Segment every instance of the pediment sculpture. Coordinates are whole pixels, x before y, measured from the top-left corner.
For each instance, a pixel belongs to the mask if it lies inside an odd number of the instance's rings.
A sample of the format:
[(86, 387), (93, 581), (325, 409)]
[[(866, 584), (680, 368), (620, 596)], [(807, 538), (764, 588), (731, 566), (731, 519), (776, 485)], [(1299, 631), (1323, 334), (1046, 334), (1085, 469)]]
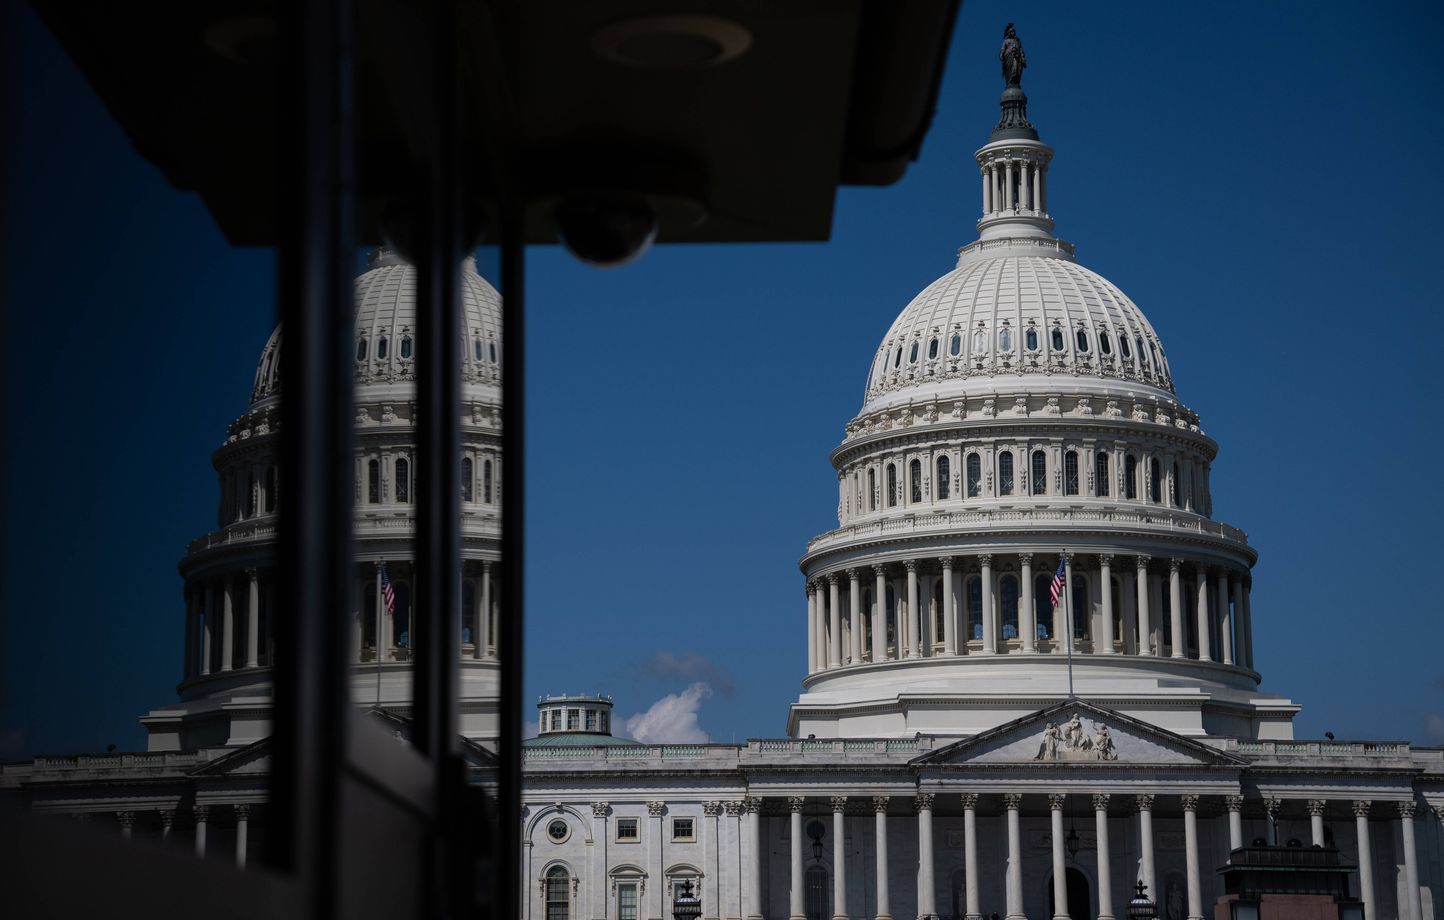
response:
[(1075, 711), (1067, 722), (1050, 722), (1045, 725), (1042, 740), (1034, 760), (1047, 762), (1096, 761), (1115, 761), (1118, 757), (1116, 746), (1107, 725), (1097, 720), (1092, 722), (1093, 730), (1091, 735), (1085, 731), (1081, 718)]

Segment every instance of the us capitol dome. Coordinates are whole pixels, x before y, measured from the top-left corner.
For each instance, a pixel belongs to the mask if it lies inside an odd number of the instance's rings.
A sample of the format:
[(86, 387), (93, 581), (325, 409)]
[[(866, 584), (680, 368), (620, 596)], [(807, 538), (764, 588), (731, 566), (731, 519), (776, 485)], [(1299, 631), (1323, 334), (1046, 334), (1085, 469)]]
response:
[[(153, 752), (248, 744), (269, 735), (275, 626), (272, 586), (284, 497), (278, 491), (282, 330), (275, 329), (260, 354), (248, 409), (229, 426), (224, 442), (211, 456), (220, 487), (215, 529), (191, 542), (179, 567), (185, 582), (185, 655), (178, 703), (142, 716)], [(374, 250), (355, 286), (355, 597), (352, 637), (353, 700), (407, 717), (411, 702), (411, 558), (415, 531), (416, 271), (392, 249)], [(494, 641), (501, 586), (494, 565), (500, 557), (501, 401), (501, 299), (468, 257), (462, 269), (462, 325), (457, 334), (462, 350), (462, 660), (460, 664), (460, 731), (471, 739), (495, 738), (498, 730), (499, 665)], [(379, 581), (383, 565), (394, 592), (394, 613), (386, 612)]]
[[(974, 734), (1074, 695), (1186, 735), (1290, 739), (1295, 704), (1261, 692), (1253, 660), (1249, 573), (1258, 556), (1242, 530), (1214, 517), (1209, 474), (1219, 448), (1177, 394), (1164, 345), (1143, 312), (1118, 286), (1078, 263), (1074, 245), (1056, 237), (1047, 200), (1051, 149), (1028, 120), (1023, 90), (1011, 84), (1002, 95), (1002, 118), (975, 156), (982, 186), (978, 239), (959, 250), (955, 267), (922, 290), (899, 314), (879, 343), (865, 381), (863, 404), (830, 457), (838, 482), (838, 527), (812, 539), (801, 561), (807, 592), (808, 672), (787, 724), (794, 736)], [(1054, 607), (1050, 592), (1061, 561), (1066, 589)]]

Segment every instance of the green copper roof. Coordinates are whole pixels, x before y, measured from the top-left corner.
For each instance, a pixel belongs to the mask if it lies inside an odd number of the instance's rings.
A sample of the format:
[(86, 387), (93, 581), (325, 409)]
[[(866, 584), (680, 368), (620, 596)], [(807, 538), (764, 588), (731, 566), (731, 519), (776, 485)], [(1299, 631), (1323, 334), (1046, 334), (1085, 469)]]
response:
[(630, 739), (616, 737), (608, 734), (584, 732), (557, 732), (523, 740), (524, 747), (610, 747), (641, 746), (641, 742)]

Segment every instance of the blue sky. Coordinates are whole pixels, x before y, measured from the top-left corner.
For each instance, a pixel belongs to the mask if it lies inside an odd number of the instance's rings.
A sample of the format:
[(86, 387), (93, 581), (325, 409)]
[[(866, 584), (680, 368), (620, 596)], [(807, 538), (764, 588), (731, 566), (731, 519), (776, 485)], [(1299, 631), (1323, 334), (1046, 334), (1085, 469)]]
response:
[[(1267, 689), (1303, 703), (1298, 733), (1444, 743), (1444, 673), (1434, 575), (1441, 544), (1440, 412), (1425, 376), (1444, 292), (1439, 271), (1444, 74), (1440, 9), (1426, 4), (1159, 4), (967, 3), (957, 25), (935, 124), (918, 162), (896, 187), (842, 190), (828, 244), (661, 247), (619, 271), (589, 270), (553, 246), (534, 250), (530, 264), (530, 463), (528, 693), (610, 691), (623, 718), (705, 679), (713, 692), (674, 696), (664, 708), (716, 740), (781, 735), (805, 665), (805, 602), (796, 562), (808, 539), (833, 521), (836, 483), (826, 458), (859, 405), (870, 356), (896, 313), (972, 240), (978, 182), (970, 156), (995, 122), (1001, 26), (1015, 20), (1031, 63), (1025, 77), (1033, 121), (1054, 149), (1049, 205), (1082, 261), (1123, 288), (1146, 312), (1166, 344), (1180, 395), (1222, 447), (1213, 478), (1216, 516), (1247, 530), (1261, 557), (1254, 576), (1256, 655)], [(188, 540), (212, 526), (216, 494), (208, 456), (245, 402), (256, 359), (274, 320), (272, 256), (227, 247), (194, 197), (173, 191), (131, 148), (48, 36), (21, 10), (20, 53), (11, 57), (13, 184), (3, 196), (16, 221), (5, 302), (7, 401), (0, 755), (144, 745), (136, 715), (172, 700), (181, 656), (181, 586), (175, 567)]]

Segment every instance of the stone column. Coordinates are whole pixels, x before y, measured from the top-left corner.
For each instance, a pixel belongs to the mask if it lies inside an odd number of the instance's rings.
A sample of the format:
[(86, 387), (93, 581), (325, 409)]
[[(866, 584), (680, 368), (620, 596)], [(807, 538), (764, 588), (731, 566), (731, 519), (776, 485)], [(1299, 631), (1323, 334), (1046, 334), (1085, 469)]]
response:
[(196, 659), (198, 600), (199, 593), (189, 586), (183, 596), (185, 607), (183, 667), (182, 674), (183, 680), (188, 680), (195, 675)]
[(845, 809), (847, 800), (847, 796), (833, 796), (830, 800), (833, 816), (833, 895), (834, 907), (832, 916), (834, 920), (848, 920), (848, 912), (846, 904), (846, 878)]
[(131, 839), (135, 815), (133, 811), (117, 811), (116, 816), (117, 822), (120, 828), (121, 835), (123, 839)]
[(1183, 560), (1173, 557), (1169, 562), (1169, 573), (1171, 644), (1171, 658), (1186, 658), (1186, 638), (1184, 634), (1183, 603), (1181, 575), (1180, 570)]
[(983, 206), (983, 213), (986, 215), (991, 212), (992, 196), (990, 169), (984, 166), (980, 171), (982, 182)]
[(1197, 595), (1196, 614), (1196, 643), (1198, 650), (1198, 661), (1213, 661), (1211, 645), (1212, 634), (1210, 610), (1209, 611), (1208, 567), (1200, 564), (1196, 568), (1196, 591)]
[(909, 649), (909, 657), (920, 657), (922, 653), (922, 632), (921, 609), (918, 586), (917, 565), (916, 560), (907, 560), (905, 564), (907, 576), (908, 629), (907, 642)]
[(1416, 802), (1398, 802), (1398, 811), (1402, 837), (1407, 907), (1401, 904), (1401, 920), (1429, 920), (1424, 917), (1419, 881), (1418, 861), (1414, 825)]
[(1018, 556), (1020, 564), (1020, 602), (1019, 619), (1021, 639), (1021, 649), (1023, 653), (1035, 653), (1037, 632), (1035, 598), (1031, 565), (1032, 565), (1033, 553), (1022, 553)]
[(954, 594), (953, 561), (952, 557), (942, 557), (938, 560), (942, 568), (943, 588), (942, 592), (943, 600), (944, 636), (944, 655), (955, 656), (957, 652), (957, 633), (956, 614), (954, 602)]
[(209, 807), (204, 805), (198, 805), (193, 807), (195, 822), (195, 838), (194, 843), (196, 856), (205, 857), (206, 849), (207, 828)]
[(816, 644), (816, 654), (819, 670), (825, 669), (828, 665), (829, 649), (828, 626), (828, 619), (824, 581), (823, 577), (813, 580), (814, 597)]
[(979, 795), (975, 793), (962, 793), (960, 798), (964, 811), (965, 859), (965, 890), (966, 912), (965, 920), (981, 920), (979, 879), (977, 853), (976, 810)]
[(1006, 920), (1027, 920), (1023, 911), (1022, 868), (1020, 820), (1020, 810), (1022, 795), (1018, 793), (1008, 793), (1003, 796), (1006, 812), (1008, 859), (1006, 874)]
[(1241, 812), (1244, 798), (1240, 795), (1226, 795), (1224, 801), (1228, 813), (1229, 833), (1229, 843), (1230, 851), (1243, 847), (1243, 838)]
[(1197, 831), (1197, 811), (1199, 800), (1199, 795), (1181, 795), (1184, 814), (1186, 871), (1187, 877), (1188, 920), (1203, 920), (1203, 914)]
[(233, 670), (235, 632), (234, 623), (235, 586), (233, 578), (227, 576), (223, 581), (222, 612), (221, 657), (220, 668), (221, 672)]
[(246, 634), (246, 668), (258, 668), (259, 640), (259, 596), (258, 569), (249, 567), (246, 571), (248, 583), (247, 629)]
[(805, 585), (805, 590), (807, 597), (807, 609), (808, 673), (812, 674), (819, 670), (817, 655), (817, 628), (816, 605), (812, 582), (808, 580)]
[(936, 920), (933, 839), (932, 812), (935, 796), (924, 792), (916, 796), (915, 803), (918, 819), (919, 864), (918, 873), (919, 907), (918, 911), (920, 920)]
[[(1138, 606), (1138, 654), (1154, 654), (1154, 624), (1151, 612), (1148, 608), (1148, 563), (1153, 561), (1151, 556), (1134, 556), (1139, 569), (1134, 578), (1135, 602)], [(1158, 893), (1149, 888), (1148, 897), (1157, 899)]]
[(1307, 809), (1310, 816), (1311, 840), (1311, 845), (1321, 847), (1325, 845), (1323, 816), (1326, 806), (1326, 800), (1320, 799), (1309, 799), (1307, 803)]
[(1005, 162), (1004, 206), (1005, 210), (1013, 210), (1015, 206), (1014, 201), (1014, 162), (1010, 159)]
[(233, 807), (236, 818), (236, 844), (235, 855), (237, 868), (245, 869), (247, 860), (249, 805), (245, 804), (238, 804)]
[[(747, 873), (747, 920), (762, 920), (762, 817), (760, 813), (762, 809), (762, 800), (749, 796), (741, 802), (747, 811), (747, 838), (752, 850), (751, 864)], [(661, 885), (661, 880), (657, 880), (657, 884)]]
[(649, 849), (649, 872), (656, 883), (649, 887), (647, 917), (657, 920), (667, 917), (669, 905), (665, 904), (665, 861), (663, 849), (666, 840), (665, 833), (665, 821), (666, 805), (665, 801), (647, 801), (648, 815), (656, 821), (651, 834), (651, 845)]
[(875, 814), (877, 914), (875, 920), (891, 920), (889, 897), (889, 870), (887, 828), (887, 811), (889, 804), (889, 796), (876, 796), (871, 799)]
[[(595, 801), (591, 804), (592, 820), (591, 832), (594, 843), (592, 850), (591, 878), (599, 881), (607, 879), (609, 870), (607, 850), (609, 841), (609, 831), (607, 817), (610, 811), (609, 801)], [(704, 813), (715, 817), (708, 825), (710, 851), (714, 860), (717, 853), (715, 816), (720, 802), (705, 802)], [(610, 900), (606, 895), (592, 898), (592, 917), (604, 920), (609, 916)], [(712, 913), (708, 916), (717, 917), (715, 899), (704, 899)], [(711, 871), (715, 880), (716, 872), (715, 866)]]
[(1114, 618), (1111, 567), (1113, 557), (1109, 554), (1100, 554), (1098, 558), (1100, 566), (1102, 625), (1101, 623), (1102, 654), (1114, 654)]
[(1024, 160), (1019, 165), (1019, 185), (1018, 204), (1021, 209), (1026, 209), (1030, 207), (1030, 194), (1029, 165), (1028, 161)]
[(172, 809), (166, 809), (159, 812), (162, 825), (162, 842), (168, 841), (172, 833), (175, 816), (175, 811)]
[(1241, 591), (1242, 606), (1240, 614), (1240, 624), (1242, 628), (1244, 638), (1243, 647), (1239, 656), (1245, 666), (1251, 669), (1255, 668), (1252, 637), (1251, 606), (1251, 579), (1242, 579)]
[(1364, 904), (1365, 920), (1376, 920), (1376, 911), (1369, 817), (1371, 802), (1366, 800), (1355, 800), (1352, 805), (1356, 821), (1356, 834), (1358, 853), (1358, 862), (1360, 897)]
[(1226, 569), (1220, 569), (1217, 578), (1215, 591), (1220, 620), (1220, 634), (1221, 638), (1220, 659), (1224, 665), (1232, 665), (1234, 661), (1233, 643), (1233, 618), (1230, 606), (1230, 579)]
[(978, 558), (981, 569), (980, 577), (981, 585), (981, 610), (983, 629), (983, 654), (997, 654), (997, 627), (993, 602), (992, 577), (992, 554), (982, 554)]
[(1162, 898), (1156, 887), (1155, 857), (1152, 812), (1155, 797), (1151, 794), (1140, 794), (1135, 797), (1135, 803), (1138, 811), (1141, 857), (1141, 881), (1145, 884), (1148, 897), (1158, 903)]
[(874, 600), (872, 615), (872, 660), (877, 663), (887, 659), (886, 612), (886, 581), (885, 566), (874, 564), (873, 569), (875, 575)]
[(788, 797), (787, 802), (790, 813), (790, 886), (789, 890), (790, 920), (805, 920), (804, 903), (803, 843), (802, 812), (805, 802), (804, 797)]
[(1032, 206), (1034, 210), (1040, 214), (1044, 212), (1042, 193), (1042, 181), (1041, 177), (1042, 165), (1038, 163), (1032, 171), (1033, 187)]
[(482, 566), (480, 610), (476, 622), (477, 641), (474, 650), (474, 657), (479, 659), (489, 657), (489, 648), (492, 644), (491, 625), (492, 590), (491, 585), (491, 561), (483, 560)]
[(829, 667), (839, 667), (843, 660), (839, 579), (837, 573), (827, 573), (826, 578), (828, 585), (828, 653), (827, 658)]
[(211, 674), (215, 633), (215, 594), (213, 582), (208, 580), (205, 585), (204, 594), (203, 633), (203, 645), (200, 672), (202, 676)]
[[(704, 820), (707, 824), (707, 834), (705, 847), (703, 871), (709, 874), (710, 878), (705, 886), (706, 892), (704, 896), (704, 918), (715, 920), (723, 916), (721, 905), (720, 831), (721, 801), (703, 801)], [(607, 871), (606, 850), (603, 846), (602, 872), (595, 876), (599, 881), (605, 879)], [(607, 899), (603, 897), (604, 906), (601, 914), (602, 920), (606, 920), (609, 915), (609, 906), (605, 904)]]
[[(1066, 794), (1051, 794), (1049, 797), (1051, 822), (1050, 829), (1053, 881), (1054, 908), (1053, 915), (1054, 920), (1065, 920), (1069, 917), (1067, 905), (1066, 860), (1063, 812), (1066, 802)], [(1088, 918), (1078, 918), (1078, 920), (1088, 920)]]
[(860, 571), (856, 568), (848, 569), (850, 597), (849, 614), (850, 649), (850, 663), (855, 664), (861, 663), (863, 659), (863, 637), (865, 630), (862, 624), (860, 576)]
[(1111, 855), (1109, 842), (1108, 811), (1109, 796), (1105, 794), (1093, 794), (1092, 803), (1095, 813), (1095, 830), (1097, 839), (1096, 862), (1098, 897), (1098, 920), (1114, 920), (1113, 910), (1111, 882)]

